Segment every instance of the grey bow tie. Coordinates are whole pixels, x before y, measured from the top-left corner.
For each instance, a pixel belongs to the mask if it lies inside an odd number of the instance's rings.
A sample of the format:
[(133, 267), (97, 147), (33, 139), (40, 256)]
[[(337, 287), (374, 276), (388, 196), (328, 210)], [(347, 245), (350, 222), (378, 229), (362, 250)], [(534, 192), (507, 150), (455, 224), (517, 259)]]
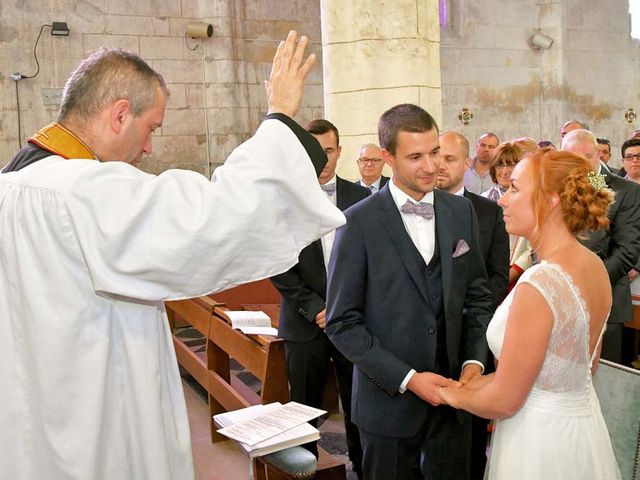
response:
[(407, 214), (414, 214), (420, 216), (429, 220), (433, 218), (434, 214), (434, 209), (432, 204), (426, 203), (420, 203), (416, 204), (408, 200), (400, 209), (401, 212)]
[(328, 184), (320, 185), (322, 190), (329, 196), (334, 194), (336, 189), (336, 183), (331, 183), (333, 184)]

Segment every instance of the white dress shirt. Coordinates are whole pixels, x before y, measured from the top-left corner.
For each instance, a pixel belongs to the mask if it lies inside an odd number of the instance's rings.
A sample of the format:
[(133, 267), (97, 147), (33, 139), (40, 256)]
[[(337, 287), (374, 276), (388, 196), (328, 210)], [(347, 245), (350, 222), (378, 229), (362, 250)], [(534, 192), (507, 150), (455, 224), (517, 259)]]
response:
[[(435, 216), (431, 219), (427, 219), (418, 215), (412, 214), (407, 214), (400, 212), (401, 217), (407, 231), (411, 239), (425, 261), (427, 265), (433, 257), (435, 246)], [(426, 194), (419, 203), (414, 200), (396, 186), (393, 180), (389, 182), (389, 188), (394, 201), (399, 211), (402, 206), (409, 200), (415, 204), (420, 203), (428, 203), (433, 205), (434, 199), (434, 195), (433, 191)]]
[[(418, 215), (410, 214), (405, 214), (400, 212), (402, 220), (409, 235), (427, 265), (433, 257), (435, 247), (435, 211), (433, 218), (429, 220)], [(399, 211), (401, 207), (408, 199), (414, 203), (418, 203), (397, 187), (392, 179), (389, 183), (389, 189), (395, 203)], [(405, 393), (408, 384), (416, 369), (411, 369), (405, 377), (398, 390), (401, 393)], [(434, 194), (432, 190), (424, 196), (420, 203), (427, 203), (434, 204)], [(484, 372), (484, 365), (480, 362), (473, 360), (468, 360), (463, 363), (462, 368), (471, 363), (479, 365)], [(455, 194), (462, 195), (464, 192), (464, 187)]]
[(363, 179), (358, 180), (359, 185), (370, 189), (372, 193), (379, 191), (380, 187), (381, 177), (380, 177), (370, 185), (366, 184)]

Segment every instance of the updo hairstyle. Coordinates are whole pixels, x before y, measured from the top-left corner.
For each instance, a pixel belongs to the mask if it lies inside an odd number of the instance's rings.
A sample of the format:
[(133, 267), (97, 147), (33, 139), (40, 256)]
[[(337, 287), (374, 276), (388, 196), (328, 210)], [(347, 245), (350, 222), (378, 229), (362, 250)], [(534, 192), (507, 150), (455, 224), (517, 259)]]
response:
[(560, 200), (559, 206), (561, 210), (564, 222), (572, 235), (578, 236), (589, 230), (608, 228), (609, 222), (607, 215), (608, 208), (613, 201), (613, 192), (607, 188), (597, 189), (590, 183), (588, 175), (592, 170), (590, 163), (584, 158), (568, 152), (549, 149), (543, 149), (527, 158), (530, 165), (529, 172), (533, 181), (534, 192), (532, 202), (536, 219), (535, 236), (539, 234), (539, 227), (546, 219), (549, 213), (547, 198), (551, 193), (558, 192)]

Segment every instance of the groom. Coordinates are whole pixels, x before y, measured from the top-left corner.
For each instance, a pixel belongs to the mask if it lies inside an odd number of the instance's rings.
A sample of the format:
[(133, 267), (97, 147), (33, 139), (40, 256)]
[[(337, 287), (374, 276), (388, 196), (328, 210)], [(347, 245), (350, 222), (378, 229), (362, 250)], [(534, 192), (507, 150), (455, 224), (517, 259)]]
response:
[(355, 364), (351, 420), (359, 427), (364, 454), (363, 471), (366, 480), (410, 479), (419, 458), (422, 472), (430, 480), (467, 479), (469, 474), (470, 415), (441, 405), (437, 391), (439, 386), (456, 384), (451, 378), (459, 378), (463, 383), (482, 373), (487, 350), (485, 331), (490, 315), (490, 294), (478, 238), (478, 225), (471, 203), (465, 198), (434, 190), (440, 162), (438, 128), (430, 114), (416, 105), (404, 104), (392, 108), (382, 115), (378, 127), (382, 156), (393, 172), (393, 179), (379, 192), (346, 211), (347, 225), (337, 231), (329, 272), (326, 332), (339, 350)]

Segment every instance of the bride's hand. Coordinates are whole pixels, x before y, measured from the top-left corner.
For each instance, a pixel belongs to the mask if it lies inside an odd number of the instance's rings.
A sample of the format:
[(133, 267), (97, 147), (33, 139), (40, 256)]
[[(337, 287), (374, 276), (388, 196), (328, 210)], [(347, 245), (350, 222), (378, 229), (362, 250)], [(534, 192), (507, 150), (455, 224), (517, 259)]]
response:
[(492, 374), (478, 376), (474, 378), (463, 386), (468, 390), (477, 390), (481, 388), (489, 382), (493, 377), (496, 373), (490, 373)]
[(456, 387), (444, 387), (442, 386), (438, 388), (438, 395), (443, 403), (448, 405), (454, 408), (458, 408), (456, 400), (457, 400), (457, 395), (464, 387), (454, 388)]

